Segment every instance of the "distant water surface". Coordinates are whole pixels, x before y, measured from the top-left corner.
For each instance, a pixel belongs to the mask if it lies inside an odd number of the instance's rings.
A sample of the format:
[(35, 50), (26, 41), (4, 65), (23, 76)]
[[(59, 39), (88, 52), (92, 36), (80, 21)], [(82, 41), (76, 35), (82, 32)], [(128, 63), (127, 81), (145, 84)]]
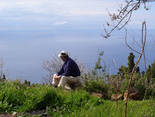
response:
[[(99, 51), (104, 51), (103, 59), (106, 64), (108, 73), (116, 73), (119, 66), (123, 64), (127, 66), (127, 57), (130, 51), (126, 46), (124, 42), (124, 33), (115, 32), (110, 39), (104, 39), (101, 35), (103, 31), (98, 29), (96, 30), (86, 30), (78, 31), (78, 29), (74, 31), (66, 30), (55, 31), (53, 30), (42, 31), (38, 30), (39, 31), (0, 31), (0, 57), (3, 58), (5, 66), (5, 70), (9, 79), (18, 79), (25, 80), (23, 79), (29, 80), (33, 82), (42, 82), (42, 79), (46, 74), (42, 67), (43, 61), (47, 60), (52, 56), (58, 54), (62, 50), (68, 51), (72, 58), (77, 58), (81, 63), (85, 64), (86, 68), (89, 69), (93, 68), (97, 59)], [(149, 38), (146, 46), (147, 64), (152, 63), (155, 59), (155, 55), (154, 53), (155, 49), (154, 30), (149, 30), (148, 33)], [(128, 37), (130, 40), (134, 38), (134, 40), (138, 40), (140, 35), (140, 30), (130, 30)], [(134, 45), (134, 47), (138, 49), (137, 42), (132, 40), (128, 42)], [(143, 66), (142, 62), (140, 65)]]

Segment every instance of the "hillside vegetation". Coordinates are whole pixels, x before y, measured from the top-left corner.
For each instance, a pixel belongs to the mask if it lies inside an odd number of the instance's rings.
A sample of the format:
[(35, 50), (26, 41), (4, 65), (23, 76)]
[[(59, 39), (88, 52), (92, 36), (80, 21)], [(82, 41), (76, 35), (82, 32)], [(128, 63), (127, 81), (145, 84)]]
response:
[[(89, 93), (84, 90), (68, 91), (61, 89), (56, 89), (50, 86), (46, 85), (42, 85), (34, 84), (30, 86), (25, 84), (23, 84), (19, 81), (3, 81), (5, 82), (0, 82), (0, 113), (8, 112), (10, 113), (14, 112), (18, 112), (18, 115), (25, 117), (32, 116), (32, 112), (38, 112), (36, 111), (46, 112), (49, 116), (54, 117), (108, 117), (119, 117), (123, 116), (124, 107), (123, 102), (124, 101), (118, 101), (118, 104), (115, 102), (109, 100), (105, 100), (102, 98), (95, 97), (90, 95)], [(128, 112), (128, 117), (154, 117), (155, 115), (155, 100), (146, 100), (144, 101), (129, 101)], [(42, 113), (39, 113), (34, 116), (42, 116)]]

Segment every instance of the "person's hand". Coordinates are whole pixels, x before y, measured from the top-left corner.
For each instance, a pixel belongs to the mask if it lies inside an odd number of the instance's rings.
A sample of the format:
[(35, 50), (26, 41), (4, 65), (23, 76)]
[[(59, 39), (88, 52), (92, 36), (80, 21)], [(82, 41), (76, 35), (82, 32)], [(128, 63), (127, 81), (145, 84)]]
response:
[(56, 78), (57, 76), (57, 74), (55, 74), (54, 73), (53, 78)]
[(54, 78), (54, 79), (59, 80), (60, 78), (60, 76), (57, 76), (55, 73)]

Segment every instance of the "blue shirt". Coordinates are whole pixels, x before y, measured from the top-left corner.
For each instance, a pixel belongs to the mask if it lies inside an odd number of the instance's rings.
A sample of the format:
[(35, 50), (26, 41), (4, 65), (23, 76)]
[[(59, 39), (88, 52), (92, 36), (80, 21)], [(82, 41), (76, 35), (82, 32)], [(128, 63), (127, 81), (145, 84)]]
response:
[(70, 58), (68, 58), (65, 62), (60, 70), (57, 74), (59, 76), (74, 76), (72, 77), (80, 76), (80, 71), (78, 66), (75, 61)]

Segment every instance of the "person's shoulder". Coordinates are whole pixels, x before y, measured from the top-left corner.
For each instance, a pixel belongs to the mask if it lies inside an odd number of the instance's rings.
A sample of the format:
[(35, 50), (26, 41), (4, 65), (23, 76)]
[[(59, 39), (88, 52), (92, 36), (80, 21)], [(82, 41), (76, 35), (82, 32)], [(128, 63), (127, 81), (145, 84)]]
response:
[(68, 61), (70, 63), (75, 63), (75, 61), (71, 58), (69, 56)]

